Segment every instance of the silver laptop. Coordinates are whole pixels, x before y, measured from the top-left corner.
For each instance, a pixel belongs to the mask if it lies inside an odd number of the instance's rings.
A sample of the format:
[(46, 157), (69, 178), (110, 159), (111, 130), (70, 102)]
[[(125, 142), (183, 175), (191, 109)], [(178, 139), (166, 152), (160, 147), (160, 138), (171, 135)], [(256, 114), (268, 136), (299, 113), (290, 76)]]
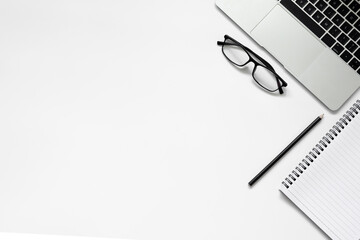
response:
[(334, 111), (340, 108), (343, 104), (360, 86), (360, 2), (355, 0), (229, 0), (217, 0), (216, 5), (257, 42), (269, 52), (294, 76), (323, 103), (330, 109)]

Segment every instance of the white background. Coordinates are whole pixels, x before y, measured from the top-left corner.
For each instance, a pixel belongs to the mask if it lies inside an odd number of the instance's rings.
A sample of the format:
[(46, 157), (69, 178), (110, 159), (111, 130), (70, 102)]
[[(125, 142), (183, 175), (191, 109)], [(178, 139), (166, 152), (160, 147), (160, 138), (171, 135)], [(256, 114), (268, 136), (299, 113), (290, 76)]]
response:
[[(141, 239), (327, 239), (326, 235), (277, 190), (282, 180), (360, 94), (355, 94), (337, 114), (330, 112), (270, 56), (252, 41), (215, 6), (214, 1), (171, 1), (159, 0), (149, 1), (99, 0), (25, 1), (0, 1), (0, 231)], [(269, 60), (278, 72), (289, 84), (284, 95), (268, 94), (255, 85), (250, 75), (252, 67), (237, 69), (227, 62), (216, 43), (225, 34), (232, 36)], [(247, 186), (248, 181), (259, 171), (311, 122), (323, 112), (326, 118), (312, 131), (267, 174), (252, 189)]]
[[(102, 238), (96, 237), (76, 236), (54, 235), (36, 234), (35, 234), (15, 233), (0, 232), (0, 239), (3, 240), (110, 240), (115, 238)], [(121, 240), (125, 240), (127, 239), (123, 239)]]

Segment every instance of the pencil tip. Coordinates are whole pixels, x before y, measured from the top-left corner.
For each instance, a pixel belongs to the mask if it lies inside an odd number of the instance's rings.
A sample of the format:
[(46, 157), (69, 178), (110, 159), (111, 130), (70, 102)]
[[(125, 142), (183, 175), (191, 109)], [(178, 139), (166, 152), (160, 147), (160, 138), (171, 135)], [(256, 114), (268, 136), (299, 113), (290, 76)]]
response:
[(322, 115), (318, 116), (322, 119), (324, 116), (324, 114), (320, 114)]

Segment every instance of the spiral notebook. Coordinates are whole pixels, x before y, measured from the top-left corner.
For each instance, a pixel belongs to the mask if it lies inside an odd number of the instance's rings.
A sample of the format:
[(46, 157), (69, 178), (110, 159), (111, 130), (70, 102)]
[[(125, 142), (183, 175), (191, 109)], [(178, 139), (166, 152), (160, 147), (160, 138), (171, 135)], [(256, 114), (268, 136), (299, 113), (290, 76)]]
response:
[(284, 180), (281, 185), (280, 190), (329, 236), (333, 239), (342, 239), (360, 240), (360, 113), (360, 100), (357, 100), (349, 110), (335, 124), (322, 138), (314, 147)]

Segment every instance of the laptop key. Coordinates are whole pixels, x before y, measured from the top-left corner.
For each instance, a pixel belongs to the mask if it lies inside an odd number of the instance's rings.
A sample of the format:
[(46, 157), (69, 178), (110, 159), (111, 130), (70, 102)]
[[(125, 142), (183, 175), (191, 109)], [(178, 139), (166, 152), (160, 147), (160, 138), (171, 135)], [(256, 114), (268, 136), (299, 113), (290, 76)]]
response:
[(322, 11), (328, 6), (327, 3), (322, 0), (318, 1), (315, 5), (320, 11)]
[(337, 15), (332, 19), (332, 22), (338, 26), (340, 26), (340, 25), (344, 20), (339, 14), (335, 14)]
[(324, 13), (327, 17), (331, 19), (335, 14), (336, 12), (330, 7), (328, 7), (324, 12)]
[(347, 50), (353, 53), (357, 48), (358, 47), (356, 43), (352, 41), (349, 41), (351, 42), (347, 42), (349, 43), (345, 46)]
[(344, 5), (341, 5), (337, 11), (344, 17), (350, 10), (349, 9), (349, 8)]
[(335, 26), (334, 26), (330, 29), (329, 33), (334, 37), (336, 37), (340, 34), (341, 30)]
[(339, 0), (331, 0), (329, 4), (335, 9), (337, 9), (341, 3)]
[(360, 8), (360, 4), (358, 3), (354, 0), (355, 1), (351, 1), (353, 2), (349, 5), (350, 9), (356, 13)]
[(316, 22), (319, 22), (325, 17), (321, 12), (317, 11), (316, 11), (312, 17)]
[(360, 31), (360, 18), (354, 25), (355, 28)]
[(349, 40), (349, 39), (344, 33), (340, 33), (342, 34), (336, 39), (342, 44), (345, 45)]
[(352, 28), (352, 27), (349, 23), (345, 22), (341, 25), (340, 29), (344, 31), (342, 32), (348, 33)]
[(348, 4), (352, 1), (350, 0), (341, 0), (343, 3), (347, 5)]
[(357, 20), (357, 16), (352, 12), (350, 12), (346, 17), (347, 21), (348, 21), (352, 24)]
[(307, 5), (304, 9), (306, 13), (307, 12), (310, 16), (311, 15), (316, 11), (316, 8), (310, 3), (308, 4)]
[(307, 4), (307, 0), (296, 0), (296, 2), (301, 8), (305, 6)]
[(344, 47), (338, 43), (336, 43), (332, 49), (338, 56), (344, 49)]
[(349, 34), (349, 36), (352, 40), (357, 41), (359, 39), (360, 35), (360, 34), (357, 30), (353, 29)]
[(280, 3), (290, 12), (300, 21), (312, 32), (318, 37), (320, 38), (325, 32), (322, 28), (322, 27), (318, 25), (315, 21), (304, 12), (300, 9), (298, 7), (293, 1), (289, 0), (281, 0), (281, 2)]
[(357, 57), (356, 58), (360, 59), (360, 49), (359, 49), (353, 54)]
[(329, 47), (331, 47), (336, 41), (335, 39), (328, 34), (326, 34), (322, 37), (322, 41)]
[(355, 58), (354, 58), (349, 62), (349, 66), (353, 68), (355, 70), (360, 66), (360, 62)]
[(321, 23), (321, 26), (325, 28), (324, 29), (328, 30), (333, 24), (332, 23), (329, 19), (325, 18)]
[(350, 53), (346, 50), (339, 56), (346, 62), (348, 62), (352, 57), (351, 53)]

